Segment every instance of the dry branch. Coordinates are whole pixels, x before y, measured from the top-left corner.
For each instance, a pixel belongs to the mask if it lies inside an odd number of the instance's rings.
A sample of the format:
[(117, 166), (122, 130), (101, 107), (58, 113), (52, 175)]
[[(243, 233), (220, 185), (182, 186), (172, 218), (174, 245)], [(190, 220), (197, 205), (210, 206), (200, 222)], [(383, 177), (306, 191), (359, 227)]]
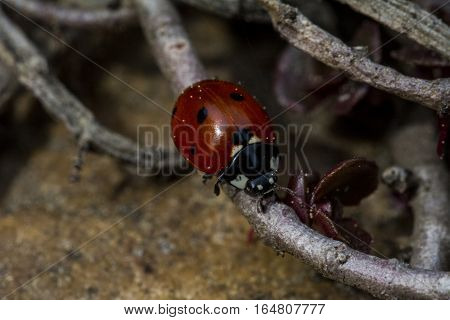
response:
[(5, 6), (14, 8), (23, 15), (38, 19), (46, 22), (64, 26), (93, 28), (94, 27), (116, 27), (121, 24), (131, 23), (137, 20), (134, 8), (124, 6), (116, 9), (108, 9), (108, 8), (92, 10), (85, 9), (71, 8), (56, 4), (47, 2), (42, 2), (39, 0), (0, 0)]
[(174, 92), (180, 92), (186, 87), (186, 83), (192, 84), (205, 78), (205, 70), (196, 57), (195, 52), (181, 23), (180, 19), (173, 6), (168, 3), (159, 1), (153, 1), (137, 0), (136, 2), (139, 8), (139, 14), (142, 26), (148, 41), (151, 45), (152, 50), (159, 66), (166, 78), (171, 80), (172, 87)]
[(435, 50), (444, 56), (450, 59), (450, 27), (435, 16), (424, 10), (410, 0), (336, 0), (342, 3), (348, 5), (357, 11), (368, 16), (394, 30), (407, 36), (425, 47)]
[[(106, 8), (98, 9), (78, 9), (55, 3), (45, 2), (41, 0), (0, 0), (0, 2), (4, 2), (6, 6), (11, 6), (21, 13), (32, 18), (40, 19), (40, 21), (78, 28), (111, 27), (133, 23), (137, 22), (137, 13), (135, 7), (129, 6), (125, 6), (115, 9)], [(203, 10), (214, 13), (227, 18), (242, 18), (247, 21), (270, 21), (266, 12), (253, 0), (175, 0), (180, 3), (184, 3)]]
[[(411, 39), (428, 48), (435, 50), (444, 56), (450, 59), (450, 28), (438, 18), (409, 1), (403, 0), (361, 0), (336, 0), (342, 3), (351, 6), (354, 10), (366, 15), (394, 30), (406, 35)], [(39, 0), (0, 0), (8, 5), (12, 6), (22, 14), (47, 22), (74, 27), (114, 27), (135, 22), (137, 14), (134, 7), (126, 6), (116, 8), (92, 9), (94, 10), (73, 8), (58, 4), (46, 2)], [(242, 18), (247, 21), (270, 21), (269, 16), (260, 6), (257, 0), (175, 0), (178, 2), (211, 12), (227, 18)]]
[[(264, 214), (258, 212), (257, 205), (258, 198), (251, 197), (243, 192), (237, 192), (234, 188), (225, 185), (224, 190), (231, 198), (263, 240), (274, 249), (292, 254), (304, 262), (312, 266), (326, 277), (357, 287), (381, 298), (450, 298), (450, 273), (436, 272), (410, 268), (406, 265), (396, 260), (383, 260), (351, 249), (344, 244), (322, 236), (300, 222), (292, 209), (281, 203), (274, 203), (268, 206)], [(179, 16), (168, 0), (136, 0), (141, 8), (147, 11), (151, 9), (152, 15), (141, 15), (141, 19), (145, 32), (149, 33), (155, 30), (166, 30), (156, 37), (151, 34), (147, 35), (154, 53), (161, 56), (156, 57), (161, 67), (170, 69), (162, 69), (163, 73), (168, 76), (177, 95), (180, 87), (187, 87), (191, 85), (193, 78), (207, 78), (196, 56), (189, 51), (181, 51), (175, 47), (166, 48), (163, 41), (166, 34), (171, 34), (171, 38), (182, 38), (185, 34), (178, 24), (175, 29), (169, 31), (171, 26), (164, 23), (168, 21), (179, 21)], [(169, 66), (169, 62), (190, 63), (195, 69), (191, 71), (194, 75), (187, 75), (180, 64), (178, 69), (174, 65)], [(159, 19), (161, 26), (145, 19), (153, 16), (162, 16), (170, 15)], [(152, 28), (144, 27), (148, 24), (153, 24)], [(163, 48), (158, 49), (154, 48), (164, 44)], [(186, 37), (183, 42), (189, 41)], [(178, 31), (178, 35), (173, 34)], [(179, 58), (174, 60), (174, 56)]]
[(417, 190), (411, 204), (413, 209), (414, 219), (414, 227), (412, 239), (412, 245), (413, 249), (411, 261), (412, 265), (421, 268), (433, 270), (449, 270), (450, 252), (449, 254), (450, 222), (449, 209), (450, 205), (448, 192), (450, 182), (448, 172), (443, 163), (435, 154), (435, 137), (434, 122), (425, 115), (418, 113), (414, 119), (410, 119), (405, 127), (397, 131), (390, 142), (395, 163), (411, 170), (418, 185)]
[(62, 121), (66, 126), (77, 138), (81, 145), (88, 145), (98, 150), (129, 163), (143, 165), (150, 171), (157, 171), (163, 168), (178, 168), (183, 162), (178, 154), (174, 152), (155, 148), (143, 148), (138, 151), (136, 143), (103, 127), (97, 123), (92, 113), (74, 96), (64, 86), (49, 70), (46, 60), (21, 30), (17, 27), (0, 11), (0, 60), (15, 73), (20, 83), (32, 91), (35, 96), (39, 99), (47, 111)]
[(412, 268), (394, 259), (387, 260), (368, 255), (351, 249), (343, 243), (324, 237), (306, 226), (299, 221), (292, 209), (281, 203), (275, 203), (269, 206), (264, 214), (258, 212), (255, 199), (250, 197), (243, 192), (238, 192), (234, 197), (232, 188), (227, 186), (227, 192), (259, 235), (264, 242), (277, 250), (292, 254), (304, 262), (312, 266), (324, 276), (366, 291), (379, 298), (438, 299), (450, 299), (450, 274), (445, 272), (435, 272)]
[(409, 100), (420, 103), (434, 110), (439, 110), (450, 102), (450, 79), (424, 80), (406, 76), (391, 68), (375, 63), (365, 56), (345, 44), (339, 39), (328, 33), (313, 23), (295, 8), (282, 3), (278, 0), (258, 0), (271, 15), (274, 26), (290, 43), (331, 67), (341, 70), (352, 79), (367, 84)]

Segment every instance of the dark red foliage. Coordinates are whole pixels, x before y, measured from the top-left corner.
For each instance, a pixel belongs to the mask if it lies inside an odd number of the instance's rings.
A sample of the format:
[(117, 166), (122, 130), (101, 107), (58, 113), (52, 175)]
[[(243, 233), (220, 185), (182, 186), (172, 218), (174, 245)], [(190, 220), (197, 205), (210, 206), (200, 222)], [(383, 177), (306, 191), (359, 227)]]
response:
[(335, 102), (333, 108), (336, 114), (340, 115), (347, 114), (366, 96), (370, 89), (368, 85), (351, 81), (347, 81), (341, 85), (337, 94), (333, 99)]
[[(390, 52), (391, 57), (399, 61), (401, 64), (408, 65), (408, 70), (411, 75), (420, 78), (429, 79), (446, 78), (450, 77), (450, 60), (438, 53), (422, 46), (409, 40), (404, 40), (400, 48)], [(448, 110), (449, 106), (445, 106), (438, 114), (438, 126), (439, 136), (437, 144), (437, 153), (440, 159), (446, 158), (449, 150), (449, 112)], [(446, 6), (442, 7), (442, 1), (438, 0), (417, 0), (423, 7), (430, 11), (442, 8), (435, 13), (448, 23), (450, 22), (450, 7)]]
[(391, 57), (403, 63), (412, 65), (417, 66), (434, 68), (443, 67), (450, 67), (450, 61), (442, 56), (438, 53), (420, 46), (414, 43), (407, 43), (411, 45), (404, 45), (401, 49), (395, 50), (390, 53)]
[[(277, 67), (275, 86), (275, 92), (278, 100), (281, 105), (302, 112), (307, 112), (321, 104), (330, 105), (336, 114), (346, 114), (352, 110), (368, 93), (371, 89), (368, 85), (355, 82), (345, 78), (341, 72), (328, 67), (314, 59), (310, 56), (292, 47), (288, 47), (283, 53), (280, 58)], [(364, 21), (356, 31), (350, 43), (356, 50), (360, 50), (362, 56), (368, 56), (376, 62), (380, 62), (382, 55), (380, 47), (381, 41), (379, 28), (377, 24), (371, 21)]]
[(277, 66), (274, 87), (274, 91), (278, 101), (283, 107), (292, 109), (301, 112), (307, 112), (311, 110), (324, 99), (322, 98), (328, 95), (335, 90), (337, 86), (345, 80), (345, 77), (339, 76), (339, 72), (328, 67), (322, 63), (316, 60), (309, 55), (293, 47), (289, 46), (284, 50), (279, 59)]
[[(355, 48), (360, 48), (362, 56), (369, 56), (374, 61), (378, 63), (382, 60), (381, 41), (381, 37), (379, 27), (377, 24), (368, 20), (362, 23), (354, 35), (350, 44)], [(337, 94), (334, 97), (332, 104), (334, 109), (337, 114), (346, 114), (352, 110), (369, 92), (370, 88), (367, 84), (347, 80), (340, 87)]]
[(284, 202), (294, 209), (300, 220), (328, 237), (345, 242), (353, 248), (365, 252), (369, 252), (372, 239), (370, 235), (358, 225), (354, 219), (343, 217), (343, 205), (356, 205), (365, 197), (369, 196), (378, 186), (378, 168), (374, 162), (359, 158), (343, 161), (327, 173), (320, 180), (314, 175), (306, 175), (302, 173), (296, 176), (291, 177), (288, 187), (292, 192), (286, 195)]
[(353, 248), (360, 251), (365, 252), (370, 252), (369, 246), (372, 242), (372, 238), (370, 234), (360, 227), (356, 220), (349, 218), (344, 218), (335, 222), (337, 225), (341, 236), (345, 239), (347, 243), (350, 243)]
[(369, 195), (377, 188), (378, 182), (378, 168), (374, 162), (360, 158), (356, 158), (342, 162), (325, 174), (312, 192), (312, 202), (317, 202), (332, 198), (336, 198), (344, 205), (357, 205), (361, 200)]
[(314, 186), (319, 181), (319, 177), (314, 174), (299, 174), (299, 175), (291, 177), (288, 184), (288, 188), (294, 192), (296, 196), (288, 193), (285, 198), (285, 202), (294, 209), (302, 222), (309, 225), (310, 223), (308, 202), (311, 194), (311, 190)]

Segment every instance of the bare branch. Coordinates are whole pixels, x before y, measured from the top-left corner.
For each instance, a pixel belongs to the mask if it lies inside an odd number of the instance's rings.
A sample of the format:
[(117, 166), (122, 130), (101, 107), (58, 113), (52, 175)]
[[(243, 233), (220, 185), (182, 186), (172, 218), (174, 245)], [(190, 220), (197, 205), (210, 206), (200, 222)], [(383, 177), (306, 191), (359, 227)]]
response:
[(306, 52), (317, 59), (330, 66), (341, 70), (354, 80), (362, 82), (412, 101), (420, 103), (434, 110), (438, 110), (450, 102), (450, 79), (439, 79), (431, 81), (408, 77), (391, 68), (375, 63), (357, 51), (346, 45), (342, 41), (328, 33), (313, 23), (292, 6), (283, 4), (278, 0), (258, 0), (268, 11), (272, 18), (274, 26), (280, 33), (285, 38), (294, 46)]
[(414, 215), (414, 227), (412, 239), (413, 250), (411, 264), (416, 267), (434, 270), (448, 270), (450, 258), (448, 247), (448, 240), (450, 236), (449, 197), (448, 191), (450, 182), (448, 172), (443, 163), (435, 154), (435, 147), (433, 142), (436, 138), (433, 124), (427, 116), (420, 113), (414, 119), (410, 120), (408, 125), (398, 131), (391, 140), (391, 147), (395, 162), (411, 170), (418, 185), (415, 196), (411, 203)]
[(313, 267), (324, 276), (366, 291), (379, 298), (439, 299), (450, 299), (450, 273), (442, 272), (435, 272), (418, 269), (413, 269), (394, 259), (387, 260), (368, 255), (351, 249), (343, 243), (324, 237), (303, 224), (299, 220), (292, 209), (281, 203), (274, 203), (268, 206), (265, 213), (258, 213), (256, 199), (249, 196), (241, 191), (234, 195), (235, 190), (227, 186), (225, 189), (264, 242), (279, 251), (290, 253)]
[[(410, 1), (404, 0), (336, 0), (353, 8), (354, 10), (366, 15), (394, 30), (407, 36), (418, 43), (426, 47), (437, 51), (445, 57), (450, 58), (450, 29), (447, 25), (434, 15), (421, 8), (417, 5)], [(212, 12), (228, 18), (241, 17), (248, 21), (267, 21), (269, 18), (258, 4), (258, 0), (178, 0), (178, 2), (183, 2), (192, 6)], [(304, 5), (303, 1), (297, 1), (289, 0), (290, 5), (294, 3), (296, 7)]]
[(171, 80), (172, 85), (174, 92), (179, 93), (186, 87), (186, 83), (192, 84), (200, 80), (205, 78), (205, 70), (196, 57), (194, 50), (181, 23), (179, 16), (171, 4), (167, 1), (155, 1), (137, 0), (136, 2), (139, 8), (139, 14), (142, 26), (148, 41), (151, 45), (152, 50), (160, 68), (166, 77)]
[(448, 212), (450, 205), (448, 197), (449, 183), (449, 178), (448, 173), (442, 164), (436, 165), (429, 164), (425, 165), (416, 166), (413, 170), (420, 183), (418, 192), (412, 203), (414, 214), (414, 230), (412, 240), (413, 251), (411, 260), (411, 264), (416, 267), (434, 270), (448, 270), (449, 252), (450, 221)]
[(51, 74), (46, 61), (21, 30), (16, 27), (0, 10), (0, 60), (16, 74), (20, 83), (32, 91), (49, 113), (64, 122), (67, 128), (78, 138), (81, 145), (89, 144), (96, 149), (129, 163), (144, 165), (151, 171), (158, 170), (165, 167), (178, 168), (183, 162), (179, 155), (174, 151), (160, 150), (153, 148), (142, 149), (138, 152), (136, 143), (105, 128), (97, 123), (92, 113), (75, 97), (66, 89), (62, 83)]
[(427, 48), (434, 49), (445, 57), (450, 58), (450, 27), (435, 16), (424, 10), (411, 1), (405, 0), (336, 0), (342, 3), (348, 5), (357, 11), (368, 16), (394, 30), (407, 36), (413, 40)]
[[(11, 6), (20, 12), (20, 13), (39, 20), (60, 25), (78, 28), (112, 27), (134, 23), (137, 21), (137, 13), (135, 8), (130, 6), (125, 6), (115, 9), (107, 8), (94, 10), (73, 8), (59, 4), (37, 0), (1, 0), (7, 6)], [(256, 0), (217, 0), (213, 1), (207, 0), (175, 0), (180, 3), (184, 3), (203, 10), (228, 18), (242, 18), (247, 21), (268, 22), (270, 20), (267, 14), (256, 2)]]
[[(262, 238), (266, 244), (280, 251), (287, 252), (297, 257), (302, 261), (311, 265), (326, 277), (360, 288), (378, 297), (387, 298), (450, 298), (450, 273), (434, 272), (417, 269), (412, 269), (396, 260), (384, 260), (350, 249), (344, 244), (322, 236), (300, 222), (292, 209), (281, 203), (271, 203), (264, 214), (258, 212), (257, 205), (258, 198), (251, 197), (243, 192), (238, 192), (231, 186), (225, 185), (224, 190), (230, 197)], [(207, 78), (196, 56), (189, 51), (181, 51), (172, 46), (166, 47), (161, 40), (165, 33), (171, 34), (175, 38), (185, 37), (183, 29), (177, 24), (174, 29), (169, 31), (171, 25), (163, 22), (170, 21), (180, 21), (176, 12), (168, 0), (136, 0), (143, 9), (152, 11), (152, 15), (141, 15), (141, 23), (145, 26), (153, 22), (145, 20), (152, 16), (160, 16), (159, 20), (162, 25), (154, 25), (151, 30), (159, 30), (164, 27), (165, 32), (161, 35), (148, 37), (150, 44), (153, 48), (163, 72), (173, 84), (175, 94), (179, 93), (179, 87), (189, 87), (192, 83), (192, 79)], [(192, 75), (187, 74), (182, 64), (188, 63), (193, 66)], [(164, 46), (158, 50), (154, 46)], [(169, 66), (169, 61), (177, 64)], [(186, 37), (184, 42), (190, 41)], [(174, 60), (174, 56), (180, 58)]]
[(100, 9), (94, 10), (71, 8), (56, 4), (47, 2), (42, 2), (39, 0), (1, 0), (5, 6), (12, 7), (22, 14), (50, 23), (54, 23), (60, 25), (74, 27), (84, 27), (88, 28), (101, 27), (117, 27), (117, 25), (131, 23), (136, 21), (136, 13), (134, 8), (124, 6), (116, 9)]

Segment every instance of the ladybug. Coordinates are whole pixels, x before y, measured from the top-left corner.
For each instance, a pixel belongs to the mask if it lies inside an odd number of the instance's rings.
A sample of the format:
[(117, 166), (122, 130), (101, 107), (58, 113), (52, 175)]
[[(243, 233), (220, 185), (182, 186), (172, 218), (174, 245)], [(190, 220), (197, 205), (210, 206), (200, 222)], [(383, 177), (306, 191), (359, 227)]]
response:
[(217, 182), (214, 189), (217, 196), (220, 192), (219, 184), (224, 181), (239, 189), (243, 190), (252, 195), (265, 195), (274, 190), (276, 183), (279, 158), (279, 152), (275, 142), (275, 135), (269, 118), (263, 107), (241, 86), (230, 82), (219, 80), (204, 80), (194, 84), (183, 91), (176, 101), (172, 114), (171, 123), (172, 136), (175, 145), (183, 156), (197, 169), (204, 173), (204, 180), (217, 176)]

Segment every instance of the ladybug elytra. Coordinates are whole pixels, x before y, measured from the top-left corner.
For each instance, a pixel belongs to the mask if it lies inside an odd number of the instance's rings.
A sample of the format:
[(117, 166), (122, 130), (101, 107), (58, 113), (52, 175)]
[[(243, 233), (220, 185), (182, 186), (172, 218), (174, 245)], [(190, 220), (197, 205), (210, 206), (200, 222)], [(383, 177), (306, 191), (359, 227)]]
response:
[(224, 181), (253, 195), (261, 195), (271, 192), (274, 188), (277, 180), (278, 160), (278, 149), (275, 143), (275, 136), (268, 116), (261, 105), (242, 87), (233, 83), (219, 80), (203, 80), (187, 88), (177, 99), (172, 115), (171, 123), (173, 140), (175, 145), (181, 153), (195, 168), (204, 173), (206, 178), (216, 175), (218, 179), (214, 191), (219, 194), (219, 183)]

